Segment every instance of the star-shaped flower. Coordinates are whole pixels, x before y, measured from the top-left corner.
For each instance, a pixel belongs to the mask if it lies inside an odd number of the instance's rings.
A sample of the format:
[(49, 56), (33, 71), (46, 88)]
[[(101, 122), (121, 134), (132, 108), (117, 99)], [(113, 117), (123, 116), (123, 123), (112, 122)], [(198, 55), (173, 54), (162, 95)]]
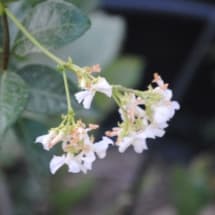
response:
[(91, 106), (91, 105), (93, 98), (94, 97), (96, 92), (100, 92), (104, 94), (109, 97), (113, 96), (112, 95), (112, 86), (108, 83), (106, 79), (101, 77), (98, 77), (95, 83), (91, 84), (89, 85), (91, 86), (86, 86), (84, 91), (79, 92), (75, 94), (76, 100), (77, 98), (78, 103), (83, 103), (83, 105), (85, 109), (89, 109)]

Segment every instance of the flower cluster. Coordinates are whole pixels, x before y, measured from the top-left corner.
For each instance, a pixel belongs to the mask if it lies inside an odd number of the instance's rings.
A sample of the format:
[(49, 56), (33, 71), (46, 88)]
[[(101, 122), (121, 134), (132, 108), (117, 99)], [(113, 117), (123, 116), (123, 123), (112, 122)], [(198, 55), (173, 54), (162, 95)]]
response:
[[(78, 68), (76, 72), (79, 86), (83, 90), (76, 93), (75, 97), (79, 103), (82, 103), (85, 109), (89, 109), (96, 92), (102, 93), (114, 99), (119, 108), (118, 110), (121, 117), (121, 122), (118, 122), (118, 125), (105, 133), (107, 135), (102, 137), (102, 141), (94, 142), (94, 136), (89, 136), (89, 132), (99, 127), (98, 125), (90, 124), (87, 127), (81, 120), (76, 121), (74, 117), (74, 111), (70, 110), (66, 116), (64, 116), (62, 123), (56, 128), (51, 129), (48, 134), (38, 137), (35, 141), (42, 144), (45, 150), (49, 150), (55, 145), (60, 143), (63, 151), (63, 154), (59, 156), (54, 155), (50, 163), (50, 170), (53, 175), (62, 165), (67, 165), (69, 172), (77, 173), (81, 172), (86, 173), (87, 171), (92, 169), (92, 165), (96, 158), (97, 157), (104, 158), (109, 145), (116, 145), (121, 153), (125, 151), (131, 144), (134, 148), (135, 152), (141, 153), (148, 148), (145, 140), (163, 136), (168, 125), (168, 121), (174, 116), (176, 110), (180, 109), (178, 102), (172, 100), (172, 92), (158, 74), (154, 74), (154, 78), (152, 82), (155, 86), (150, 85), (147, 90), (141, 91), (127, 88), (117, 85), (110, 85), (106, 79), (100, 76), (96, 76), (92, 73), (99, 73), (101, 70), (99, 65), (95, 65), (91, 67)], [(116, 139), (115, 144), (112, 138)]]
[(156, 87), (149, 86), (149, 90), (142, 92), (129, 90), (128, 92), (124, 92), (123, 90), (119, 89), (116, 93), (115, 98), (120, 107), (119, 108), (119, 112), (121, 116), (122, 122), (118, 124), (118, 127), (113, 128), (112, 131), (106, 132), (106, 135), (112, 137), (117, 136), (116, 144), (119, 148), (119, 152), (124, 152), (131, 144), (137, 153), (142, 153), (144, 149), (147, 149), (146, 140), (151, 138), (162, 137), (165, 133), (165, 129), (168, 125), (167, 123), (174, 115), (176, 110), (180, 108), (178, 103), (175, 101), (171, 101), (172, 96), (172, 92), (164, 82), (158, 74), (154, 74), (154, 79), (153, 81), (156, 85)]
[(91, 124), (87, 127), (82, 121), (78, 121), (73, 124), (62, 125), (57, 128), (52, 129), (48, 134), (37, 137), (36, 142), (42, 143), (44, 150), (50, 150), (54, 146), (60, 142), (63, 152), (62, 156), (56, 156), (54, 155), (50, 163), (50, 170), (53, 175), (58, 169), (64, 165), (68, 165), (68, 171), (70, 172), (77, 173), (82, 172), (86, 173), (87, 171), (92, 169), (92, 164), (96, 159), (96, 154), (100, 158), (104, 158), (106, 155), (106, 151), (109, 144), (113, 144), (113, 141), (107, 137), (103, 137), (101, 141), (94, 143), (93, 137), (90, 137), (88, 133), (92, 130), (97, 129), (98, 125)]

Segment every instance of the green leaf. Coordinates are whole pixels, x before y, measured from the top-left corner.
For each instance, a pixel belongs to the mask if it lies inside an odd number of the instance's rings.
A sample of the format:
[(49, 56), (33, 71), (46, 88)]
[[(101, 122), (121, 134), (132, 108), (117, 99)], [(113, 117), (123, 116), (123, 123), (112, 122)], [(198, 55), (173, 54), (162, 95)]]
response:
[(2, 135), (5, 131), (5, 130), (11, 126), (17, 119), (23, 111), (25, 106), (27, 102), (28, 94), (28, 89), (25, 83), (20, 76), (19, 77), (16, 73), (10, 72), (6, 72), (1, 76), (0, 85), (0, 135)]
[[(102, 71), (101, 75), (107, 78), (107, 79), (111, 84), (122, 85), (126, 87), (135, 87), (141, 79), (141, 78), (143, 71), (143, 64), (141, 59), (137, 57), (133, 56), (129, 56), (125, 57), (122, 57), (115, 61), (113, 64), (103, 71)], [(95, 107), (102, 111), (112, 111), (115, 107), (114, 102), (110, 99), (109, 99), (102, 95), (98, 94), (95, 99)]]
[(49, 67), (41, 65), (28, 65), (19, 70), (18, 72), (23, 79), (29, 84), (30, 88), (30, 98), (27, 106), (27, 110), (33, 112), (52, 114), (62, 113), (62, 112), (66, 111), (67, 106), (66, 105), (66, 101), (64, 89), (64, 85), (62, 77), (59, 73)]
[[(48, 0), (41, 3), (31, 10), (25, 18), (23, 24), (27, 29), (38, 41), (49, 49), (57, 49), (73, 41), (82, 35), (90, 26), (90, 22), (88, 18), (77, 8), (73, 4), (66, 2), (62, 0)], [(20, 32), (17, 37), (15, 43), (15, 53), (21, 56), (25, 56), (30, 53), (39, 52), (40, 50), (36, 47)]]
[[(75, 63), (81, 66), (91, 65), (99, 63), (103, 69), (104, 68), (111, 64), (118, 56), (121, 48), (125, 33), (125, 22), (122, 17), (108, 15), (104, 13), (100, 12), (95, 12), (90, 17), (92, 24), (91, 28), (80, 38), (64, 47), (53, 51), (55, 54), (63, 59), (67, 59), (70, 55)], [(27, 60), (23, 61), (18, 61), (19, 65), (40, 64), (48, 65), (51, 67), (55, 68), (56, 64), (43, 54), (41, 53), (35, 53), (28, 56)]]
[(72, 57), (73, 61), (80, 65), (90, 65), (94, 64), (99, 63), (103, 68), (109, 65), (119, 54), (125, 34), (125, 23), (122, 17), (116, 16), (112, 16), (101, 12), (97, 12), (92, 15), (91, 18), (92, 25), (88, 32), (82, 37), (78, 40), (68, 46), (61, 49), (59, 55), (64, 57), (68, 57), (68, 55)]

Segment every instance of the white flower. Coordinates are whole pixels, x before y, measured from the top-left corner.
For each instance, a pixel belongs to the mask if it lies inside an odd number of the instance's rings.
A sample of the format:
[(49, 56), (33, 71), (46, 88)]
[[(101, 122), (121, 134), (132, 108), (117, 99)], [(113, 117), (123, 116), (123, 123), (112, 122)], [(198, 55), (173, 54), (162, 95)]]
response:
[(154, 139), (157, 137), (163, 137), (165, 133), (165, 132), (164, 128), (168, 125), (166, 124), (162, 124), (162, 127), (160, 123), (159, 126), (159, 128), (157, 125), (153, 124), (149, 124), (145, 129), (143, 132), (145, 137), (145, 138), (149, 138)]
[(70, 153), (64, 154), (61, 156), (53, 156), (52, 160), (50, 162), (50, 170), (52, 174), (55, 174), (57, 170), (66, 164), (68, 167), (68, 172), (77, 173), (82, 172), (87, 173), (87, 171), (92, 169), (92, 164), (95, 160), (95, 156), (94, 152), (90, 151), (92, 152), (86, 153), (81, 152), (80, 154), (76, 155), (74, 155)]
[(162, 97), (160, 101), (152, 106), (153, 114), (153, 122), (157, 124), (157, 125), (162, 124), (160, 125), (164, 124), (168, 121), (174, 116), (175, 112), (175, 111), (180, 109), (180, 107), (179, 103), (175, 101), (171, 101), (173, 95), (172, 90), (167, 88), (168, 85), (164, 84), (164, 82), (159, 75), (155, 75), (156, 80), (155, 81), (158, 85), (153, 91), (161, 95), (161, 97)]
[(97, 142), (94, 145), (93, 143), (93, 148), (96, 153), (98, 156), (98, 157), (102, 159), (105, 158), (107, 149), (108, 149), (109, 144), (113, 144), (113, 141), (109, 138), (104, 136), (101, 141)]
[(35, 142), (37, 143), (41, 143), (43, 147), (45, 150), (49, 150), (52, 146), (51, 141), (52, 143), (52, 141), (57, 135), (57, 133), (56, 132), (52, 130), (53, 131), (51, 131), (47, 134), (46, 135), (42, 135), (36, 138)]
[(153, 117), (153, 121), (158, 124), (161, 124), (166, 122), (171, 119), (174, 115), (176, 110), (178, 110), (180, 107), (178, 103), (174, 101), (172, 102), (168, 102), (170, 103), (158, 105), (153, 107), (154, 113)]
[(136, 95), (132, 93), (130, 94), (128, 94), (125, 99), (126, 99), (126, 103), (120, 108), (119, 107), (119, 112), (122, 119), (125, 122), (128, 117), (131, 121), (135, 121), (136, 117), (141, 118), (143, 118), (145, 115), (145, 110), (139, 106), (144, 104), (143, 100), (138, 97), (134, 96)]
[(105, 137), (100, 141), (94, 144), (90, 141), (89, 137), (87, 134), (83, 134), (83, 139), (84, 143), (83, 150), (81, 150), (81, 152), (76, 155), (73, 154), (69, 152), (68, 153), (61, 156), (53, 156), (52, 160), (50, 162), (50, 170), (53, 175), (56, 171), (64, 165), (68, 165), (68, 172), (77, 173), (81, 172), (86, 173), (87, 173), (87, 171), (92, 169), (92, 165), (93, 163), (96, 159), (95, 153), (100, 157), (98, 158), (103, 158), (106, 156), (106, 152), (109, 144), (113, 144), (112, 140), (106, 137)]
[(76, 93), (75, 96), (79, 104), (80, 103), (84, 102), (83, 103), (84, 108), (89, 109), (91, 105), (93, 98), (94, 97), (96, 92), (100, 92), (104, 94), (109, 97), (113, 96), (112, 95), (112, 88), (110, 84), (109, 84), (105, 78), (99, 77), (96, 82), (97, 83), (93, 84), (89, 87), (85, 87), (86, 90)]
[(119, 148), (119, 152), (121, 153), (125, 152), (126, 149), (131, 145), (133, 145), (135, 152), (140, 153), (142, 153), (144, 149), (145, 151), (147, 148), (146, 142), (146, 138), (144, 133), (138, 133), (134, 132), (136, 133), (130, 134), (130, 135), (123, 138), (118, 144)]
[(82, 103), (83, 101), (83, 105), (85, 109), (89, 109), (91, 106), (92, 101), (94, 96), (95, 96), (95, 92), (94, 91), (90, 91), (87, 90), (83, 91), (82, 91), (75, 94), (76, 100), (77, 98), (78, 103)]
[(54, 174), (55, 174), (57, 170), (65, 164), (66, 160), (66, 159), (65, 155), (60, 156), (56, 156), (54, 155), (50, 162), (50, 165), (49, 165), (51, 173)]
[(71, 154), (68, 153), (66, 163), (68, 166), (69, 167), (68, 172), (77, 173), (81, 172), (86, 173), (87, 173), (87, 171), (92, 169), (92, 164), (95, 160), (95, 154), (92, 152), (88, 152), (90, 153), (81, 153), (75, 156)]
[[(165, 124), (164, 123), (162, 128), (159, 127), (155, 124), (148, 124), (144, 129), (137, 132), (132, 132), (127, 136), (123, 137), (117, 144), (119, 147), (119, 152), (123, 153), (130, 145), (133, 145), (135, 152), (140, 153), (147, 149), (146, 140), (147, 139), (154, 139), (157, 137), (161, 137), (165, 134), (164, 127), (168, 125)], [(120, 137), (120, 133), (124, 131), (121, 129), (119, 129), (118, 137), (119, 135)]]

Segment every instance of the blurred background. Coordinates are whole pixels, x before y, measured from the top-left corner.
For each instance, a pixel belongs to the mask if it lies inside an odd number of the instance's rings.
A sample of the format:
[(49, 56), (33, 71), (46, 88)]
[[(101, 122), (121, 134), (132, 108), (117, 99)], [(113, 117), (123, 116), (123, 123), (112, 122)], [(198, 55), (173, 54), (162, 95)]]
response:
[[(69, 174), (64, 167), (53, 176), (48, 171), (49, 160), (54, 152), (47, 153), (40, 145), (33, 144), (35, 137), (47, 132), (48, 127), (53, 127), (60, 121), (57, 112), (65, 109), (64, 101), (59, 100), (53, 105), (59, 105), (61, 110), (53, 110), (48, 117), (44, 110), (37, 111), (35, 105), (29, 106), (13, 129), (9, 130), (2, 141), (0, 155), (0, 215), (7, 215), (13, 214), (22, 215), (36, 214), (89, 215), (215, 215), (215, 101), (215, 2), (211, 0), (115, 0), (73, 0), (72, 2), (88, 14), (92, 23), (91, 29), (72, 44), (59, 50), (55, 53), (64, 58), (70, 55), (77, 64), (84, 65), (101, 64), (103, 69), (102, 74), (112, 83), (140, 89), (145, 89), (152, 79), (154, 72), (158, 72), (173, 90), (174, 100), (180, 101), (181, 109), (176, 114), (170, 125), (164, 138), (148, 142), (149, 150), (140, 155), (135, 153), (132, 148), (121, 154), (111, 148), (105, 159), (95, 162), (93, 170), (86, 175), (80, 174)], [(73, 101), (79, 116), (88, 121), (101, 122), (103, 129), (101, 133), (115, 125), (118, 115), (116, 106), (111, 102), (97, 95), (92, 111), (84, 111)], [(19, 61), (20, 74), (26, 79), (25, 70), (33, 64), (40, 63), (45, 71), (53, 69), (54, 65), (40, 54), (32, 54), (26, 61)], [(11, 7), (15, 11), (20, 11), (20, 6), (16, 3)], [(41, 1), (36, 0), (32, 1), (32, 5)]]

